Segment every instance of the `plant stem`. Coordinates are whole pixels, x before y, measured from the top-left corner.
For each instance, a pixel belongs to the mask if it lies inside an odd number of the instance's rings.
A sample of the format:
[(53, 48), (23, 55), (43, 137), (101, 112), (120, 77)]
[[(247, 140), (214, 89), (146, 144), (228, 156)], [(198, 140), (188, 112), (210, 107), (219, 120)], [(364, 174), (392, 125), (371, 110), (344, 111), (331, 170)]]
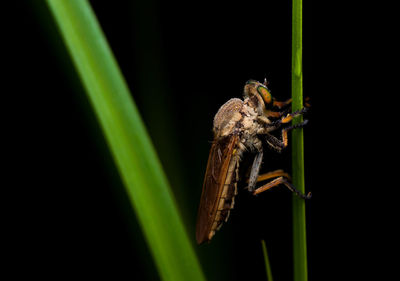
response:
[[(292, 103), (293, 111), (303, 108), (303, 82), (302, 59), (302, 0), (293, 0), (292, 4), (292, 92)], [(293, 213), (293, 248), (294, 278), (295, 281), (305, 281), (308, 279), (307, 266), (306, 227), (305, 220), (305, 201), (293, 195), (292, 209)], [(305, 190), (304, 169), (304, 156), (303, 129), (298, 129), (293, 131), (292, 136), (292, 169), (293, 183), (303, 194)], [(303, 117), (299, 117), (295, 122), (301, 122)]]
[(267, 279), (269, 281), (273, 281), (272, 273), (269, 259), (267, 251), (266, 244), (264, 240), (261, 240), (263, 253), (264, 257), (266, 271)]
[(53, 15), (98, 119), (131, 203), (135, 211), (150, 250), (162, 280), (204, 280), (203, 274), (180, 217), (166, 178), (142, 120), (132, 99), (129, 90), (92, 9), (86, 0), (47, 0), (48, 4)]

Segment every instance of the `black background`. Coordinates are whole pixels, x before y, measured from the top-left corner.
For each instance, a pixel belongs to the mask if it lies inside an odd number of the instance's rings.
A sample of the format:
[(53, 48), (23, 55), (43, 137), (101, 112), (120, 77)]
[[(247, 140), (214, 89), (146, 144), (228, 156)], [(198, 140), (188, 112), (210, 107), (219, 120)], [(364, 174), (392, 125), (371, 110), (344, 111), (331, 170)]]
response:
[[(272, 1), (237, 3), (175, 2), (155, 1), (142, 3), (90, 1), (130, 88), (173, 188), (188, 231), (209, 280), (265, 280), (260, 239), (266, 239), (274, 280), (292, 280), (291, 233), (291, 194), (281, 187), (254, 198), (242, 190), (228, 223), (221, 228), (210, 245), (196, 246), (194, 239), (194, 227), (203, 176), (210, 146), (212, 119), (219, 107), (231, 97), (241, 97), (243, 85), (249, 79), (268, 79), (272, 93), (279, 101), (290, 98), (291, 29), (290, 1)], [(5, 213), (11, 225), (5, 227), (11, 235), (5, 242), (10, 249), (8, 260), (15, 274), (48, 277), (75, 276), (119, 278), (126, 275), (137, 280), (158, 280), (158, 275), (139, 227), (127, 201), (116, 170), (88, 101), (46, 4), (40, 1), (27, 1), (8, 8), (7, 31), (4, 43), (9, 50), (3, 54), (7, 63), (5, 84), (10, 87), (4, 95), (4, 118), (6, 167), (2, 172), (12, 180), (3, 187), (13, 195), (3, 197), (8, 205)], [(365, 261), (379, 245), (375, 243), (374, 233), (386, 222), (385, 218), (376, 219), (376, 213), (386, 205), (383, 198), (375, 195), (376, 162), (372, 161), (372, 152), (367, 154), (359, 147), (368, 147), (380, 138), (371, 138), (363, 125), (376, 126), (365, 116), (366, 110), (378, 100), (377, 96), (365, 99), (364, 90), (357, 86), (374, 80), (360, 74), (366, 69), (356, 61), (360, 51), (351, 42), (368, 40), (355, 28), (342, 32), (346, 13), (340, 15), (340, 21), (333, 7), (324, 6), (315, 1), (304, 1), (304, 95), (311, 98), (312, 108), (306, 118), (311, 121), (305, 130), (306, 188), (314, 193), (307, 205), (307, 222), (309, 273), (310, 280), (324, 280), (330, 277), (356, 277), (371, 270)], [(290, 148), (281, 155), (268, 151), (263, 166), (264, 171), (282, 168), (290, 171)], [(341, 24), (332, 25), (332, 14)]]

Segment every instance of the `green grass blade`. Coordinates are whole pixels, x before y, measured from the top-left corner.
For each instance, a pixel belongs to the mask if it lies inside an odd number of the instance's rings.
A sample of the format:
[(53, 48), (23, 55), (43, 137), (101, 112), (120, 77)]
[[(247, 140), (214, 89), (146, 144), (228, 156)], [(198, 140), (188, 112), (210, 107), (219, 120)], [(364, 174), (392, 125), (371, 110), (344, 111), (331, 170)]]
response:
[(135, 211), (158, 269), (160, 275), (163, 280), (205, 280), (179, 215), (166, 178), (131, 95), (94, 14), (87, 0), (47, 0), (48, 4), (59, 27), (62, 36), (97, 116), (132, 205)]
[[(303, 82), (302, 59), (302, 0), (293, 0), (292, 11), (292, 103), (293, 111), (303, 108)], [(294, 281), (304, 281), (308, 280), (307, 265), (306, 226), (305, 219), (305, 200), (301, 199), (293, 195), (293, 243)], [(293, 183), (303, 194), (305, 190), (304, 169), (304, 156), (303, 129), (298, 129), (293, 131), (292, 136), (292, 169)], [(302, 121), (302, 118), (298, 118), (294, 123)]]
[(266, 244), (264, 240), (261, 240), (263, 253), (264, 257), (266, 271), (267, 279), (269, 281), (273, 281), (272, 274), (272, 272), (268, 255)]

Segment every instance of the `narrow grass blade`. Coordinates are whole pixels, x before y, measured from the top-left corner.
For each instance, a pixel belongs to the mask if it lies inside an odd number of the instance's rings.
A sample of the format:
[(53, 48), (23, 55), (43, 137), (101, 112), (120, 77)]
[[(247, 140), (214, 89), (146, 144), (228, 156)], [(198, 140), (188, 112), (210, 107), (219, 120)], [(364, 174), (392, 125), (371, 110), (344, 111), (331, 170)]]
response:
[(264, 240), (261, 240), (263, 253), (264, 257), (266, 271), (267, 279), (269, 281), (273, 281), (271, 268), (268, 255), (267, 250), (266, 244)]
[(62, 36), (97, 116), (132, 205), (135, 211), (150, 248), (160, 275), (163, 280), (205, 280), (179, 215), (166, 178), (137, 109), (131, 97), (130, 93), (88, 1), (84, 0), (47, 0), (48, 4), (59, 27)]
[[(303, 108), (303, 83), (302, 60), (302, 0), (293, 0), (292, 5), (292, 92), (292, 103), (293, 111)], [(294, 281), (306, 281), (308, 277), (307, 268), (306, 226), (305, 221), (305, 201), (293, 195), (293, 248), (294, 270)], [(303, 194), (305, 190), (304, 169), (304, 156), (303, 129), (298, 129), (293, 131), (292, 136), (292, 169), (293, 183)], [(303, 118), (298, 118), (297, 122), (301, 122)]]

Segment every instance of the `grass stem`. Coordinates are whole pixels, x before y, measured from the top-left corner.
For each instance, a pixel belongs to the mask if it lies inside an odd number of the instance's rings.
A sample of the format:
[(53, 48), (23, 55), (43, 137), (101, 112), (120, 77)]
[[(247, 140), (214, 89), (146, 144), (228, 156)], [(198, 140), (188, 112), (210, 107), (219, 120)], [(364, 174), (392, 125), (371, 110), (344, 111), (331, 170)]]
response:
[(272, 272), (268, 255), (266, 244), (264, 240), (261, 240), (263, 253), (264, 257), (266, 271), (267, 279), (269, 281), (273, 281), (272, 274)]
[[(292, 93), (292, 103), (293, 111), (303, 108), (303, 77), (302, 54), (302, 0), (293, 0), (292, 5)], [(294, 278), (295, 281), (305, 281), (308, 279), (307, 264), (306, 228), (305, 207), (305, 201), (294, 195), (292, 200), (293, 222), (293, 248)], [(305, 190), (304, 169), (304, 148), (303, 129), (298, 129), (293, 131), (292, 136), (292, 169), (293, 183), (303, 194)], [(294, 123), (298, 122), (302, 122), (302, 117), (297, 119)]]

